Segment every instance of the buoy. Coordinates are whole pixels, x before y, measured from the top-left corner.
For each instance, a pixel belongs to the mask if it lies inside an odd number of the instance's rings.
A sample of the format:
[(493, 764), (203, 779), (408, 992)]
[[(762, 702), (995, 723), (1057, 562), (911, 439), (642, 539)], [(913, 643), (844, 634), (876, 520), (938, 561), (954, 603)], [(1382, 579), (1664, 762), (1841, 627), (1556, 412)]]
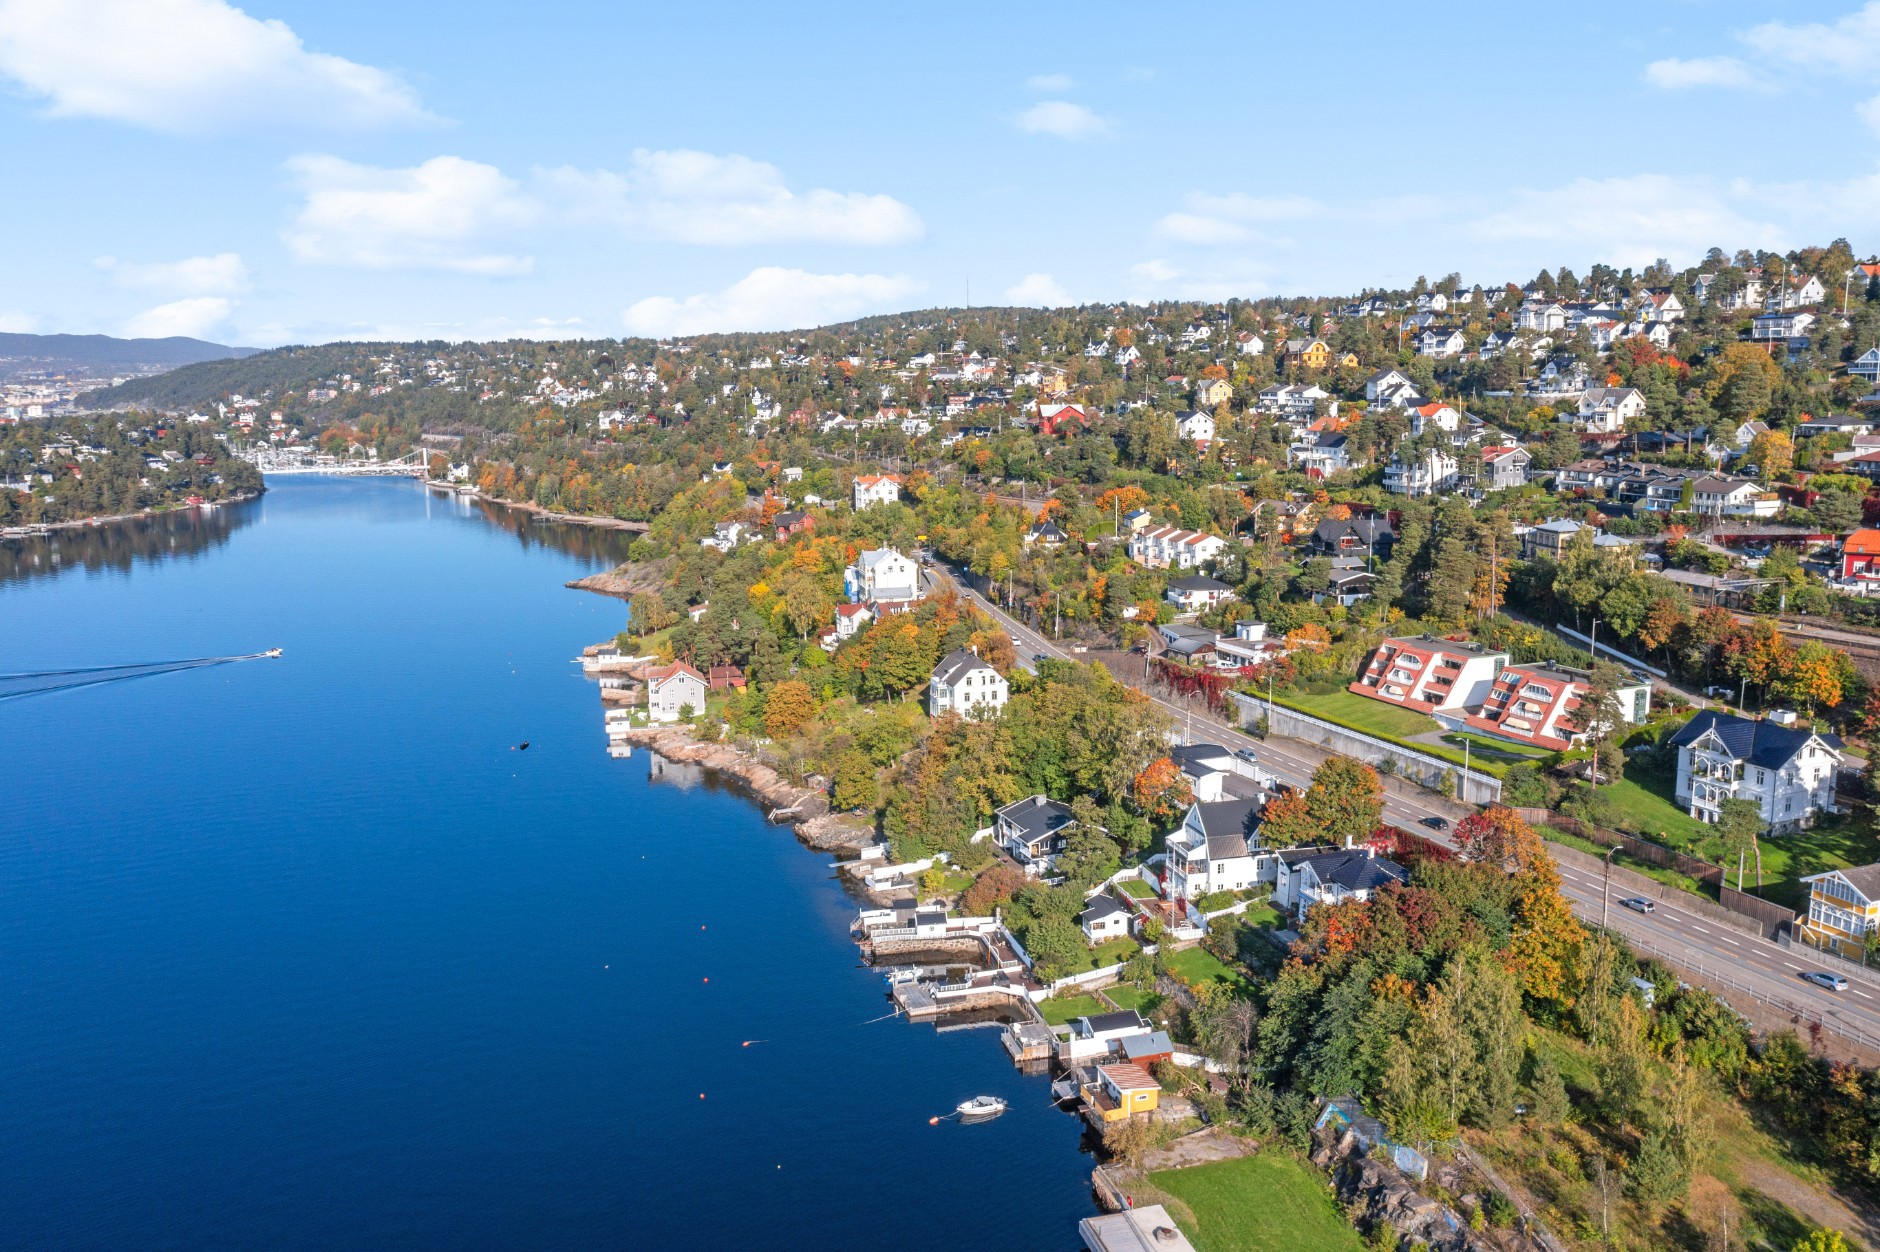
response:
[(934, 1117), (930, 1117), (929, 1122), (930, 1125), (937, 1125), (941, 1119), (936, 1116)]
[(699, 1098), (703, 1101), (706, 1097), (704, 1093), (700, 1093)]
[(708, 984), (709, 982), (709, 977), (705, 977), (702, 981)]

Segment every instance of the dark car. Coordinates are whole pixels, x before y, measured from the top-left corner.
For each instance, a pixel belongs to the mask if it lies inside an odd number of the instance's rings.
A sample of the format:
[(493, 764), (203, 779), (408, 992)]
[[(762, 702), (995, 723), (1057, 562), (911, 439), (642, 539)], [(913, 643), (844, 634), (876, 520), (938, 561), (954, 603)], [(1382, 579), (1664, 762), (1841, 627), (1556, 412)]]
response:
[(1431, 816), (1420, 819), (1420, 824), (1430, 829), (1440, 831), (1447, 830), (1450, 824), (1448, 820), (1439, 816)]

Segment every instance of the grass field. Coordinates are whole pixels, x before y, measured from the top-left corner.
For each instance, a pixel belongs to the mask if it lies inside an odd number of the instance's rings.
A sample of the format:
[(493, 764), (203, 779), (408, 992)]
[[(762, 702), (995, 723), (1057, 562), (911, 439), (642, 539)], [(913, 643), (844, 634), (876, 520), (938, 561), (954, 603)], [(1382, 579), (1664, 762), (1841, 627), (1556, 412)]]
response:
[(1117, 884), (1117, 889), (1123, 893), (1137, 899), (1145, 899), (1152, 898), (1155, 894), (1154, 889), (1146, 882), (1140, 879), (1124, 879)]
[[(1276, 697), (1276, 703), (1331, 721), (1347, 728), (1400, 744), (1404, 747), (1461, 765), (1465, 760), (1465, 751), (1460, 747), (1441, 742), (1413, 742), (1414, 736), (1442, 731), (1442, 726), (1429, 716), (1345, 691), (1323, 694), (1288, 694)], [(1513, 751), (1503, 758), (1486, 758), (1472, 749), (1467, 755), (1469, 765), (1498, 777), (1515, 759)], [(1500, 748), (1514, 749), (1516, 745), (1498, 744)]]
[(1088, 964), (1071, 972), (1078, 973), (1124, 962), (1140, 950), (1139, 944), (1130, 938), (1118, 938), (1106, 941), (1091, 950)]
[(1122, 984), (1104, 989), (1104, 995), (1121, 1009), (1138, 1011), (1147, 1015), (1150, 1010), (1145, 1005), (1152, 1007), (1160, 1003), (1161, 997), (1152, 990), (1143, 990), (1129, 984)]
[(1602, 785), (1598, 792), (1605, 803), (1631, 821), (1643, 837), (1683, 850), (1709, 839), (1713, 833), (1708, 825), (1689, 816), (1672, 798), (1672, 783), (1657, 776), (1641, 775)]
[(1149, 1174), (1151, 1185), (1177, 1198), (1192, 1215), (1192, 1220), (1177, 1219), (1200, 1252), (1361, 1252), (1363, 1241), (1339, 1210), (1325, 1181), (1307, 1164), (1282, 1152), (1268, 1151), (1256, 1156)]
[(1443, 736), (1445, 742), (1460, 749), (1465, 741), (1471, 745), (1471, 751), (1477, 755), (1487, 754), (1519, 761), (1538, 761), (1553, 757), (1555, 753), (1547, 749), (1502, 740), (1471, 732), (1453, 732)]
[(1077, 1018), (1105, 1012), (1105, 1006), (1092, 996), (1084, 994), (1066, 996), (1060, 995), (1047, 998), (1038, 1005), (1047, 1023), (1054, 1026), (1063, 1025)]
[(1240, 979), (1238, 974), (1205, 949), (1197, 946), (1167, 955), (1165, 963), (1170, 973), (1190, 986), (1197, 986), (1205, 982), (1239, 983)]

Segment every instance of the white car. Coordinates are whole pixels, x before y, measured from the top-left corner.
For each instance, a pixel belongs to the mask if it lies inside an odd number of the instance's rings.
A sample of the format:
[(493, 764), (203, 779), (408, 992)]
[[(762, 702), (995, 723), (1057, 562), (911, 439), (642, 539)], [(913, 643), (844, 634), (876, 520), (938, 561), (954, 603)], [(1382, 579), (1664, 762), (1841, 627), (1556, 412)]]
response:
[(1622, 899), (1620, 902), (1623, 906), (1640, 913), (1649, 914), (1655, 912), (1655, 902), (1645, 897), (1633, 897)]

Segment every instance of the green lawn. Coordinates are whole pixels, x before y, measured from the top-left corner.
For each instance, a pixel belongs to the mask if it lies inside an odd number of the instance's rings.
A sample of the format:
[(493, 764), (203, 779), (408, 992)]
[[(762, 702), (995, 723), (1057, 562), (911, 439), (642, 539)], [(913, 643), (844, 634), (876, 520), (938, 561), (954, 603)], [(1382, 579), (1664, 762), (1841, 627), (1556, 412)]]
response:
[(1127, 938), (1118, 938), (1106, 941), (1091, 950), (1087, 964), (1070, 972), (1079, 973), (1125, 962), (1141, 948), (1135, 940)]
[(1160, 1003), (1161, 997), (1152, 990), (1142, 990), (1130, 984), (1120, 984), (1116, 986), (1104, 989), (1104, 995), (1121, 1009), (1138, 1011), (1148, 1015), (1150, 1007)]
[(1077, 1018), (1106, 1012), (1105, 1006), (1090, 994), (1066, 995), (1053, 996), (1039, 1003), (1039, 1007), (1047, 1023), (1053, 1026), (1063, 1025)]
[[(1409, 749), (1462, 765), (1466, 759), (1463, 748), (1445, 743), (1413, 742), (1414, 736), (1443, 731), (1441, 725), (1426, 715), (1347, 691), (1323, 694), (1289, 694), (1276, 696), (1276, 702), (1355, 730), (1397, 743)], [(1483, 754), (1472, 751), (1466, 754), (1469, 766), (1498, 777), (1515, 756), (1512, 750), (1506, 759), (1484, 758)], [(1515, 749), (1515, 745), (1492, 741), (1500, 748)]]
[(1325, 1180), (1305, 1163), (1280, 1151), (1267, 1151), (1258, 1155), (1148, 1175), (1152, 1185), (1176, 1198), (1192, 1212), (1192, 1221), (1179, 1221), (1199, 1252), (1362, 1252), (1362, 1240), (1340, 1211)]
[(1240, 983), (1240, 976), (1211, 953), (1198, 946), (1169, 954), (1164, 961), (1170, 973), (1191, 987), (1207, 982)]
[(1672, 798), (1672, 781), (1640, 773), (1599, 787), (1598, 792), (1605, 803), (1630, 820), (1642, 837), (1682, 850), (1710, 839), (1713, 833), (1708, 825), (1688, 815)]
[[(1870, 864), (1880, 859), (1880, 837), (1865, 814), (1843, 815), (1810, 829), (1787, 835), (1769, 835), (1760, 839), (1765, 895), (1789, 908), (1806, 911), (1808, 894), (1799, 879), (1834, 868)], [(1745, 887), (1753, 887), (1754, 864), (1745, 862)], [(1729, 877), (1734, 886), (1734, 872)]]
[(1152, 898), (1155, 894), (1154, 889), (1146, 882), (1140, 879), (1125, 879), (1116, 884), (1119, 891), (1134, 898), (1141, 899)]
[(1258, 927), (1285, 928), (1286, 920), (1270, 903), (1263, 901), (1249, 906), (1240, 916), (1242, 921), (1246, 924)]
[(1465, 741), (1472, 746), (1471, 750), (1474, 755), (1488, 754), (1524, 761), (1544, 760), (1555, 755), (1553, 751), (1524, 744), (1519, 744), (1472, 732), (1452, 732), (1444, 736), (1445, 742), (1461, 749)]

